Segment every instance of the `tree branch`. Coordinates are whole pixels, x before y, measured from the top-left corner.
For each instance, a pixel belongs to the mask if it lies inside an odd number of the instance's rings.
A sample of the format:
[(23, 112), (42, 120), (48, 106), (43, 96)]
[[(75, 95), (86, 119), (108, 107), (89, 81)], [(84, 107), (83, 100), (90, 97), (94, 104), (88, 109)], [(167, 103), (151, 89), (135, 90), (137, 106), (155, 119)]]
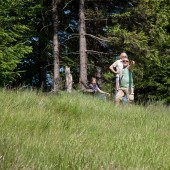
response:
[(97, 51), (90, 50), (86, 50), (87, 53), (93, 53), (98, 55), (102, 54), (106, 55), (110, 55), (110, 53), (99, 52)]
[(86, 34), (86, 35), (98, 40), (98, 41), (102, 41), (109, 42), (108, 40), (102, 39), (96, 36), (90, 34)]
[(63, 8), (64, 9), (74, 0), (71, 0), (67, 3), (66, 4)]
[(70, 40), (71, 39), (79, 37), (79, 34), (73, 34), (69, 36), (68, 37), (64, 42), (65, 44), (65, 42)]
[(107, 21), (108, 19), (97, 18), (95, 19), (84, 19), (87, 21)]

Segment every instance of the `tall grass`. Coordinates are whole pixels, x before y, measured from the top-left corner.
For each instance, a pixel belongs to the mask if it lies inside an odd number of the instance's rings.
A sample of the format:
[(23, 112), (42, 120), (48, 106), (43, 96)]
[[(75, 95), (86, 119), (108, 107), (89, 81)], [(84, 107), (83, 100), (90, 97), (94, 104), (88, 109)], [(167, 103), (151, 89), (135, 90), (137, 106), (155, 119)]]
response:
[(113, 102), (77, 93), (68, 94), (64, 93), (57, 95), (46, 95), (27, 91), (23, 92), (6, 92), (0, 91), (0, 127), (1, 131), (0, 136), (0, 169), (5, 170), (16, 170), (20, 169), (43, 170), (94, 170), (130, 169), (151, 170), (159, 169), (166, 170), (170, 169), (170, 108), (160, 105), (150, 105), (146, 107), (137, 105), (130, 106), (124, 105), (119, 107), (115, 107)]

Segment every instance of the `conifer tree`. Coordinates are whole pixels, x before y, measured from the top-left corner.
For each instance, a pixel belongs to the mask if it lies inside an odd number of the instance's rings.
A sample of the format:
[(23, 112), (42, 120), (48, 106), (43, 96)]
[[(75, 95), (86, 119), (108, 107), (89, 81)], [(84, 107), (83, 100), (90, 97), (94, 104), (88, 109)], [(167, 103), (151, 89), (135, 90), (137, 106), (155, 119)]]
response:
[[(32, 49), (28, 44), (28, 37), (27, 37), (29, 30), (30, 32), (29, 27), (26, 23), (25, 20), (29, 14), (29, 6), (26, 5), (29, 3), (29, 0), (23, 0), (25, 1), (17, 0), (16, 1), (10, 0), (3, 0), (5, 1), (0, 1), (0, 83), (1, 87), (5, 82), (5, 84), (10, 82), (11, 81), (15, 80), (16, 76), (20, 75), (20, 73), (17, 69), (17, 65), (20, 63), (21, 59), (25, 57), (26, 54), (30, 53)], [(27, 6), (27, 11), (26, 9)]]

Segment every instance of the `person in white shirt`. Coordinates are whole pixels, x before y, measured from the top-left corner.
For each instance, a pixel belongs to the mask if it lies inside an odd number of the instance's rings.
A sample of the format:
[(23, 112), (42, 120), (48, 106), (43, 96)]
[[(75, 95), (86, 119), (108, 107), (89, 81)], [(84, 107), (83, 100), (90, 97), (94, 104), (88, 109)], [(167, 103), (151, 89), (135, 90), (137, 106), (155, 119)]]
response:
[(117, 92), (118, 91), (120, 87), (119, 81), (120, 75), (119, 77), (120, 70), (124, 69), (123, 68), (123, 65), (122, 60), (129, 57), (127, 55), (125, 52), (123, 52), (119, 55), (121, 56), (119, 58), (121, 59), (116, 60), (109, 68), (112, 72), (116, 74), (116, 94)]

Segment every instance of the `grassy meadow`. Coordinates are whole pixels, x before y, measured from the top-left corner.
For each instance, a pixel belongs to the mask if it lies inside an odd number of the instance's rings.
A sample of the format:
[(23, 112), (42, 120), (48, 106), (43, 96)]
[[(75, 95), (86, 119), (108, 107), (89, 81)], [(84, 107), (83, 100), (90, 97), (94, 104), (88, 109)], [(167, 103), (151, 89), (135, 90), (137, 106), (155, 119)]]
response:
[(94, 97), (82, 94), (77, 92), (69, 94), (63, 92), (59, 95), (49, 94), (45, 94), (28, 91), (21, 92), (17, 91), (11, 91), (5, 92), (0, 90), (0, 97), (0, 169), (5, 170), (126, 170), (170, 170), (170, 108), (157, 103), (149, 105), (145, 107), (138, 105), (133, 105), (129, 107), (126, 105), (116, 107), (112, 101), (108, 100), (104, 100)]

